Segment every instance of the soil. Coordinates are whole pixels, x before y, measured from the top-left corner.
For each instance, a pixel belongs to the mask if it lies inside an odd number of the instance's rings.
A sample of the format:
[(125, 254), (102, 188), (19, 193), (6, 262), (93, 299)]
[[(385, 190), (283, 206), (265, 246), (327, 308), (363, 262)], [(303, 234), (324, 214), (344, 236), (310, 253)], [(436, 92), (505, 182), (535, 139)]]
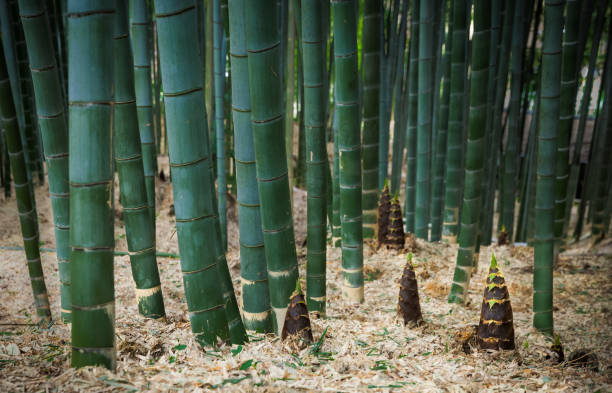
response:
[[(417, 391), (425, 392), (612, 391), (612, 283), (612, 243), (608, 238), (594, 246), (588, 238), (568, 246), (561, 254), (555, 271), (554, 294), (555, 333), (559, 334), (567, 355), (576, 350), (585, 350), (598, 356), (598, 371), (556, 363), (551, 348), (552, 340), (533, 329), (531, 317), (533, 248), (523, 246), (493, 246), (481, 248), (479, 266), (471, 281), (467, 306), (458, 306), (446, 301), (453, 275), (457, 246), (444, 243), (428, 243), (418, 240), (414, 260), (424, 325), (406, 328), (397, 316), (399, 284), (407, 253), (375, 248), (374, 241), (364, 244), (365, 270), (377, 273), (366, 275), (364, 304), (351, 304), (341, 297), (341, 257), (339, 249), (328, 246), (327, 271), (327, 319), (311, 318), (314, 344), (297, 351), (273, 335), (251, 334), (249, 344), (215, 349), (198, 347), (190, 331), (178, 259), (158, 257), (167, 316), (165, 321), (144, 320), (137, 312), (128, 256), (117, 256), (115, 263), (117, 371), (113, 372), (93, 367), (76, 370), (70, 367), (70, 326), (56, 320), (48, 325), (37, 324), (23, 251), (0, 249), (0, 392), (25, 391), (206, 391), (210, 390), (278, 392), (309, 391)], [(478, 324), (490, 252), (495, 254), (506, 279), (514, 313), (516, 351), (485, 352), (473, 346), (473, 327)], [(178, 253), (174, 217), (168, 214), (172, 200), (171, 184), (157, 180), (157, 251)], [(14, 199), (0, 201), (0, 246), (22, 246), (16, 204)], [(238, 298), (240, 294), (237, 214), (233, 199), (229, 197), (228, 220), (228, 261)], [(301, 277), (305, 278), (305, 191), (293, 189), (293, 207)], [(42, 247), (54, 247), (52, 219), (47, 185), (36, 188)], [(42, 259), (53, 315), (59, 317), (59, 284), (55, 253), (44, 252)], [(118, 211), (116, 215), (116, 250), (126, 250), (125, 230)], [(160, 166), (167, 173), (167, 159), (160, 158)]]

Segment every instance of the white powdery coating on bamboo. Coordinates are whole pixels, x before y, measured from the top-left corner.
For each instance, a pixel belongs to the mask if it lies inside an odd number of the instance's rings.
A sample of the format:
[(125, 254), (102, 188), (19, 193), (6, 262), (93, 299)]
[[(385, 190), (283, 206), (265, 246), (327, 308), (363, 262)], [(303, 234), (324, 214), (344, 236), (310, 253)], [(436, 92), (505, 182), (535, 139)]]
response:
[(279, 308), (273, 307), (272, 308), (277, 324), (276, 326), (277, 328), (276, 334), (280, 336), (281, 333), (283, 329), (286, 315), (287, 311), (287, 307), (283, 308)]
[(322, 296), (320, 297), (308, 297), (312, 300), (318, 302), (324, 303), (326, 300), (326, 296)]
[(255, 281), (249, 280), (243, 277), (240, 277), (241, 281), (242, 288), (243, 287), (257, 284), (258, 283), (263, 282), (261, 281)]
[(134, 288), (136, 297), (138, 302), (139, 302), (145, 298), (152, 296), (161, 291), (161, 285), (159, 285), (154, 287), (146, 289), (142, 289)]
[(247, 311), (242, 310), (242, 313), (243, 319), (250, 321), (259, 321), (257, 322), (265, 321), (269, 316), (271, 311), (270, 309), (263, 312), (255, 313), (245, 312)]
[(347, 280), (343, 280), (342, 291), (343, 297), (351, 301), (358, 303), (362, 303), (364, 300), (364, 286), (356, 287), (350, 287)]
[(268, 277), (273, 278), (288, 277), (296, 270), (297, 266), (295, 266), (292, 268), (287, 270), (279, 271), (268, 271)]

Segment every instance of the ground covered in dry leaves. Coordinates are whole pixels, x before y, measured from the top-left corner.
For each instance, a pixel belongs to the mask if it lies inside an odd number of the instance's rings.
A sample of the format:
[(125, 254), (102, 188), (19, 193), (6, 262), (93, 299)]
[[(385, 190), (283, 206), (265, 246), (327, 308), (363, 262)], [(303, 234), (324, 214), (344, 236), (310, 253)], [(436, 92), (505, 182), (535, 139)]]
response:
[[(561, 256), (555, 275), (555, 330), (561, 337), (566, 353), (583, 348), (595, 353), (599, 361), (598, 371), (558, 365), (551, 359), (550, 340), (531, 328), (532, 249), (527, 247), (490, 247), (481, 249), (480, 268), (473, 278), (467, 307), (446, 303), (457, 247), (442, 243), (429, 244), (419, 241), (415, 259), (425, 326), (410, 329), (400, 324), (396, 314), (399, 281), (406, 255), (365, 245), (366, 301), (359, 305), (348, 304), (341, 296), (340, 251), (328, 248), (328, 318), (312, 320), (315, 344), (296, 352), (272, 335), (252, 334), (249, 344), (215, 349), (198, 347), (190, 331), (178, 259), (158, 258), (167, 313), (167, 321), (145, 320), (138, 315), (127, 255), (115, 258), (117, 369), (115, 373), (98, 368), (70, 369), (70, 326), (57, 321), (48, 326), (36, 325), (32, 296), (22, 251), (0, 250), (0, 391), (206, 391), (210, 390), (279, 392), (302, 391), (439, 391), (459, 392), (542, 391), (611, 391), (612, 387), (612, 313), (612, 243), (606, 240), (594, 248), (588, 239), (568, 248)], [(514, 314), (517, 350), (498, 353), (485, 353), (474, 348), (467, 354), (470, 326), (478, 323), (488, 261), (491, 252), (495, 252), (509, 287)], [(158, 183), (157, 247), (159, 251), (178, 252), (173, 217), (169, 215), (172, 188), (168, 183)], [(21, 246), (21, 241), (15, 200), (0, 201), (0, 246)], [(52, 220), (47, 186), (37, 188), (37, 199), (43, 247), (54, 247)], [(294, 210), (301, 277), (304, 277), (305, 193), (294, 189)], [(59, 316), (59, 289), (55, 253), (43, 253), (43, 265), (54, 316)], [(239, 291), (239, 260), (235, 206), (229, 209), (229, 262), (235, 288)], [(117, 250), (126, 250), (124, 223), (117, 216), (116, 227)]]

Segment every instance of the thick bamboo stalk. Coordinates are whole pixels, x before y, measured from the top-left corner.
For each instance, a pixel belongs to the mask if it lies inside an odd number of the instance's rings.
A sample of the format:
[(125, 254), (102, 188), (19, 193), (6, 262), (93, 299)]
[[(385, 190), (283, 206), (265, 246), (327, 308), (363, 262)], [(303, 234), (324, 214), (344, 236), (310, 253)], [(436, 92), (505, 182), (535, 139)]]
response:
[(6, 146), (10, 160), (10, 165), (13, 177), (19, 217), (26, 259), (26, 263), (34, 297), (37, 315), (41, 319), (47, 320), (51, 318), (50, 308), (39, 251), (39, 240), (38, 223), (31, 197), (32, 195), (30, 189), (32, 185), (27, 177), (25, 160), (16, 115), (4, 53), (0, 52), (0, 115), (2, 122)]
[[(210, 168), (211, 157), (208, 143), (203, 86), (202, 56), (193, 56), (198, 53), (197, 30), (197, 16), (194, 1), (155, 0), (162, 82), (164, 86), (164, 96), (168, 136), (169, 155), (172, 177), (182, 274), (192, 330), (196, 334), (196, 338), (201, 344), (215, 345), (218, 339), (225, 341), (229, 338), (228, 321), (224, 302), (220, 262), (217, 253), (213, 183)], [(202, 236), (213, 241), (202, 242)]]
[(544, 13), (544, 37), (542, 49), (542, 73), (537, 156), (537, 171), (535, 213), (535, 237), (533, 310), (534, 314), (533, 319), (534, 327), (548, 334), (552, 334), (553, 328), (553, 280), (554, 240), (553, 228), (554, 218), (554, 191), (559, 112), (559, 102), (561, 75), (561, 60), (564, 0), (545, 0)]
[(234, 144), (236, 162), (238, 214), (240, 243), (242, 302), (244, 324), (247, 329), (265, 332), (273, 331), (272, 312), (270, 308), (270, 300), (264, 243), (261, 219), (260, 202), (257, 186), (255, 155), (251, 122), (251, 110), (246, 39), (244, 6), (245, 0), (229, 0), (231, 72), (233, 76), (232, 93), (232, 107), (235, 137)]
[(302, 25), (303, 77), (306, 144), (307, 157), (306, 162), (307, 208), (307, 270), (307, 304), (309, 311), (314, 312), (324, 316), (326, 308), (326, 213), (327, 209), (326, 176), (327, 156), (325, 132), (325, 112), (324, 69), (326, 61), (323, 50), (323, 0), (302, 0), (301, 19)]
[(488, 96), (490, 37), (491, 15), (491, 3), (487, 0), (474, 0), (474, 31), (472, 43), (471, 80), (469, 122), (469, 130), (467, 143), (465, 177), (465, 186), (462, 205), (461, 226), (459, 234), (459, 247), (453, 281), (448, 300), (452, 303), (464, 303), (468, 291), (478, 239), (480, 214), (482, 195), (482, 178), (484, 170), (484, 158), (486, 154), (486, 128), (488, 112), (487, 100)]
[(165, 316), (165, 312), (158, 269), (155, 254), (155, 234), (148, 202), (144, 171), (135, 94), (132, 55), (129, 38), (128, 6), (126, 0), (116, 0), (115, 33), (115, 45), (113, 125), (113, 148), (120, 189), (120, 199), (123, 210), (132, 275), (135, 283), (135, 294), (140, 314), (148, 318), (158, 319)]
[(377, 220), (377, 205), (379, 178), (378, 180), (379, 155), (380, 100), (381, 64), (381, 41), (380, 37), (382, 14), (382, 3), (378, 0), (365, 0), (363, 14), (362, 49), (362, 79), (363, 87), (362, 118), (363, 122), (362, 139), (363, 170), (362, 174), (363, 192), (362, 198), (363, 212), (363, 237), (374, 237)]
[(364, 298), (363, 285), (363, 247), (361, 193), (361, 145), (359, 127), (359, 80), (357, 70), (357, 24), (354, 0), (345, 1), (333, 0), (332, 4), (334, 17), (334, 54), (336, 93), (336, 114), (338, 122), (339, 177), (340, 195), (340, 209), (342, 240), (342, 272), (343, 276), (342, 291), (345, 298), (353, 302), (362, 302)]
[(282, 95), (280, 80), (280, 32), (277, 25), (269, 22), (269, 15), (276, 15), (278, 8), (276, 0), (245, 1), (245, 19), (251, 105), (251, 114), (259, 194), (261, 203), (262, 222), (270, 291), (270, 301), (274, 316), (274, 329), (277, 334), (281, 334), (290, 297), (298, 278), (297, 260), (294, 236), (285, 146), (280, 142), (284, 140)]
[(406, 135), (406, 172), (405, 195), (405, 226), (406, 232), (414, 233), (415, 229), (416, 177), (417, 130), (418, 90), (418, 57), (419, 35), (419, 1), (413, 1), (411, 9), (411, 28), (409, 50), (408, 101)]
[(113, 184), (112, 139), (111, 133), (114, 67), (114, 42), (115, 0), (98, 1), (97, 3), (68, 0), (68, 80), (69, 119), (70, 229), (70, 255), (72, 299), (72, 366), (77, 367), (99, 364), (114, 370), (116, 361), (113, 251), (114, 247), (114, 217), (112, 199)]
[[(133, 0), (130, 7), (131, 39), (133, 54), (133, 68), (138, 124), (142, 154), (147, 200), (154, 238), (155, 238), (155, 221), (156, 217), (155, 210), (156, 203), (155, 192), (155, 167), (157, 150), (155, 140), (154, 116), (152, 99), (153, 95), (151, 72), (151, 46), (149, 40), (149, 31), (151, 27), (151, 15), (146, 0)], [(157, 129), (161, 128), (158, 122)]]
[(61, 318), (67, 321), (71, 321), (70, 281), (69, 202), (68, 139), (68, 127), (61, 81), (59, 75), (49, 23), (49, 15), (42, 0), (19, 0), (20, 15), (27, 45), (39, 124), (48, 171), (49, 191), (53, 213), (60, 284)]
[(448, 128), (446, 162), (444, 215), (443, 220), (443, 238), (449, 242), (455, 243), (459, 232), (459, 209), (463, 185), (463, 137), (466, 87), (465, 83), (467, 68), (465, 63), (466, 55), (467, 30), (466, 23), (467, 18), (466, 11), (466, 0), (454, 0), (453, 11), (453, 21), (450, 88), (450, 102)]

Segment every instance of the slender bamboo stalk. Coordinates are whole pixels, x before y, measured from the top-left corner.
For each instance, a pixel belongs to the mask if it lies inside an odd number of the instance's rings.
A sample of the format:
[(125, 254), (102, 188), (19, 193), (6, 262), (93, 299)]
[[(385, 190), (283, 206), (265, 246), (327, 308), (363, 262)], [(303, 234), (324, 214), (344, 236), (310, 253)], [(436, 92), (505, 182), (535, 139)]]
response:
[(430, 211), (430, 204), (431, 142), (432, 126), (431, 122), (432, 112), (432, 82), (433, 76), (431, 72), (433, 59), (433, 21), (434, 1), (421, 0), (419, 12), (419, 51), (418, 74), (418, 100), (417, 123), (417, 154), (416, 177), (415, 224), (415, 233), (416, 237), (427, 240)]
[[(440, 241), (442, 233), (442, 222), (441, 217), (443, 212), (444, 198), (444, 176), (446, 157), (449, 110), (451, 61), (452, 42), (451, 38), (452, 32), (452, 6), (453, 0), (450, 0), (450, 8), (449, 23), (446, 33), (446, 37), (444, 41), (445, 46), (441, 66), (443, 75), (442, 92), (440, 99), (438, 114), (436, 142), (436, 152), (432, 162), (434, 175), (432, 187), (431, 241)], [(446, 2), (442, 3), (446, 6)]]
[[(197, 15), (193, 1), (176, 2), (169, 0), (155, 0), (155, 6), (162, 77), (168, 134), (169, 155), (172, 177), (181, 265), (185, 291), (192, 329), (201, 344), (215, 345), (218, 338), (225, 342), (229, 337), (228, 323), (223, 298), (223, 289), (220, 263), (217, 253), (213, 183), (210, 168), (210, 154), (205, 116), (201, 56), (192, 56), (198, 52), (197, 31)], [(210, 238), (213, 242), (201, 242), (201, 235)]]
[(472, 42), (473, 47), (472, 56), (469, 122), (469, 131), (467, 145), (465, 175), (465, 187), (463, 197), (461, 221), (461, 226), (459, 234), (459, 247), (453, 281), (449, 297), (449, 303), (464, 303), (468, 290), (470, 278), (473, 266), (474, 253), (477, 247), (482, 193), (482, 178), (484, 170), (484, 158), (486, 154), (486, 128), (488, 112), (487, 100), (488, 96), (491, 13), (491, 3), (487, 0), (474, 0), (474, 32)]
[(459, 209), (463, 180), (463, 144), (464, 114), (466, 87), (465, 83), (467, 68), (465, 63), (466, 55), (467, 28), (466, 23), (467, 18), (466, 11), (466, 0), (454, 0), (453, 11), (453, 22), (450, 83), (450, 101), (447, 142), (445, 186), (445, 198), (443, 224), (443, 238), (452, 243), (456, 242), (459, 231)]
[(0, 115), (2, 122), (4, 137), (10, 160), (11, 169), (15, 186), (15, 191), (28, 272), (30, 279), (38, 317), (45, 320), (51, 319), (51, 315), (49, 303), (38, 246), (39, 242), (38, 222), (32, 202), (30, 189), (32, 185), (26, 174), (26, 167), (16, 115), (4, 53), (0, 52)]
[(280, 89), (280, 31), (274, 23), (269, 23), (269, 15), (276, 15), (278, 8), (276, 0), (245, 1), (245, 19), (251, 103), (252, 110), (251, 114), (259, 193), (261, 204), (262, 223), (270, 290), (270, 301), (274, 316), (274, 329), (277, 334), (281, 333), (290, 296), (296, 284), (298, 274), (288, 177), (287, 178), (286, 153), (283, 143), (277, 143), (284, 140), (282, 96)]
[(112, 139), (111, 135), (114, 67), (114, 42), (115, 0), (108, 0), (94, 3), (68, 0), (68, 74), (69, 125), (70, 223), (72, 310), (72, 364), (75, 368), (90, 365), (101, 365), (114, 370), (116, 361), (115, 338), (115, 315), (113, 253), (114, 245), (114, 219), (112, 199), (113, 186)]
[(295, 80), (295, 41), (296, 29), (294, 15), (293, 1), (287, 1), (287, 35), (286, 56), (285, 62), (286, 64), (284, 71), (286, 79), (284, 99), (285, 101), (285, 144), (287, 155), (287, 161), (288, 175), (290, 183), (290, 192), (292, 195), (292, 179), (294, 179), (293, 172), (293, 133), (294, 121), (293, 116), (294, 106)]
[(377, 220), (377, 209), (379, 165), (379, 149), (380, 105), (381, 61), (381, 41), (380, 37), (382, 13), (382, 3), (378, 0), (365, 0), (363, 11), (362, 56), (362, 79), (363, 87), (362, 118), (363, 122), (362, 139), (363, 170), (362, 174), (363, 192), (362, 200), (363, 210), (363, 237), (374, 237)]
[(561, 75), (561, 60), (564, 0), (545, 0), (544, 13), (544, 37), (542, 50), (542, 73), (539, 124), (535, 213), (535, 240), (534, 268), (533, 319), (534, 327), (546, 333), (552, 334), (553, 328), (553, 280), (554, 240), (553, 228), (554, 218), (554, 195), (556, 157), (559, 113), (559, 102)]
[(408, 99), (406, 137), (406, 149), (407, 147), (406, 160), (405, 207), (405, 226), (406, 232), (414, 233), (415, 229), (416, 186), (416, 163), (417, 141), (417, 121), (418, 99), (418, 57), (419, 35), (419, 1), (413, 1), (411, 11), (411, 26), (409, 54)]
[(35, 95), (38, 118), (48, 171), (49, 183), (49, 190), (53, 214), (60, 281), (61, 318), (67, 322), (71, 320), (70, 280), (69, 205), (68, 152), (68, 127), (65, 110), (62, 87), (57, 66), (49, 23), (49, 19), (43, 0), (19, 0), (20, 15), (25, 35), (30, 63), (30, 67)]
[(271, 332), (273, 328), (264, 243), (261, 219), (260, 202), (257, 186), (255, 156), (251, 123), (251, 106), (249, 88), (248, 61), (247, 56), (244, 6), (245, 0), (229, 0), (231, 72), (233, 76), (232, 93), (232, 107), (235, 137), (234, 143), (237, 177), (237, 191), (242, 287), (242, 301), (244, 324), (247, 329), (265, 332)]
[(578, 41), (580, 9), (580, 2), (576, 0), (567, 0), (566, 10), (565, 29), (563, 41), (562, 70), (560, 106), (560, 114), (556, 164), (555, 197), (554, 230), (555, 239), (559, 244), (564, 234), (563, 230), (565, 218), (565, 212), (567, 200), (567, 193), (569, 174), (569, 148), (572, 130), (574, 122), (576, 96), (578, 84), (577, 82), (579, 67), (578, 57), (582, 58), (582, 54), (577, 53), (578, 47)]
[(325, 61), (323, 49), (323, 33), (322, 16), (323, 0), (302, 0), (302, 7), (301, 11), (303, 63), (304, 76), (303, 81), (305, 103), (304, 112), (307, 159), (306, 158), (307, 210), (307, 304), (309, 310), (324, 316), (326, 308), (326, 205), (327, 200), (326, 185), (326, 177), (327, 155), (325, 139), (325, 94), (323, 81)]
[[(521, 117), (520, 112), (523, 64), (523, 35), (524, 29), (518, 27), (513, 35), (512, 42), (512, 61), (511, 72), (512, 76), (506, 148), (504, 155), (504, 173), (503, 175), (502, 206), (501, 224), (505, 229), (510, 239), (514, 238), (514, 221), (517, 185), (517, 168), (519, 164), (521, 135), (523, 128), (520, 123)], [(514, 26), (521, 26), (525, 6), (524, 1), (518, 1), (515, 8), (514, 21)]]
[[(133, 69), (136, 99), (138, 127), (140, 138), (146, 190), (147, 202), (155, 240), (155, 221), (156, 217), (155, 210), (156, 203), (155, 192), (155, 166), (157, 150), (155, 140), (154, 115), (152, 97), (154, 93), (152, 89), (151, 66), (151, 46), (149, 40), (149, 30), (152, 23), (151, 20), (150, 9), (147, 5), (146, 0), (133, 0), (130, 7), (131, 39), (133, 54)], [(157, 122), (157, 130), (162, 128)]]
[(221, 227), (221, 232), (223, 247), (227, 250), (227, 216), (226, 212), (227, 206), (226, 196), (227, 192), (227, 177), (225, 163), (226, 159), (225, 148), (224, 105), (224, 93), (225, 71), (223, 64), (222, 52), (221, 47), (223, 43), (223, 24), (221, 18), (220, 0), (213, 0), (212, 4), (213, 12), (213, 28), (214, 86), (215, 112), (214, 110), (216, 136), (217, 190), (219, 219)]
[(357, 25), (354, 0), (345, 1), (333, 0), (332, 4), (335, 22), (333, 26), (335, 42), (334, 46), (336, 89), (336, 108), (338, 120), (339, 181), (340, 189), (340, 212), (342, 232), (342, 263), (343, 279), (342, 288), (343, 296), (352, 302), (362, 302), (364, 297), (363, 286), (363, 251), (361, 193), (361, 145), (359, 129), (359, 83), (357, 69)]
[[(565, 230), (566, 233), (569, 225), (571, 211), (571, 207), (575, 198), (578, 185), (583, 141), (585, 132), (595, 74), (597, 57), (599, 50), (601, 36), (603, 32), (605, 9), (602, 5), (606, 2), (598, 1), (597, 13), (593, 33), (591, 40), (591, 49), (589, 57), (587, 74), (582, 92), (582, 100), (580, 106), (580, 116), (578, 126), (576, 133), (574, 151), (571, 163), (566, 198), (569, 202), (566, 206), (564, 214)], [(577, 223), (576, 228), (575, 235), (581, 233), (581, 223)], [(574, 237), (579, 238), (579, 235)]]
[(120, 188), (120, 199), (122, 204), (133, 279), (135, 283), (135, 292), (139, 311), (144, 317), (156, 319), (164, 317), (165, 312), (157, 263), (155, 256), (155, 236), (147, 196), (139, 131), (134, 82), (134, 74), (131, 49), (129, 40), (128, 3), (124, 0), (116, 0), (115, 33), (115, 63), (114, 67), (115, 79), (113, 114), (113, 147)]

